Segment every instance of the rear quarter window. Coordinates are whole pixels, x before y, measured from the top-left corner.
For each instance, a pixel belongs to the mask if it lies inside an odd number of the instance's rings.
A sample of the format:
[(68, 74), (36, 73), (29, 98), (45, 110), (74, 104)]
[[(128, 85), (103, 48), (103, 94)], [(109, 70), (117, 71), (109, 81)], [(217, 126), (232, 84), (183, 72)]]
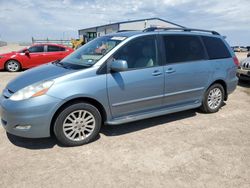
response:
[(228, 49), (222, 40), (223, 39), (212, 37), (202, 36), (202, 39), (206, 48), (209, 58), (210, 59), (217, 59), (230, 58), (231, 56), (231, 55)]
[(173, 63), (182, 62), (195, 61), (202, 60), (206, 59), (206, 56), (204, 48), (200, 39), (198, 36), (186, 35), (166, 35), (164, 37), (166, 60), (167, 63)]
[(54, 52), (61, 51), (65, 51), (65, 48), (58, 46), (48, 45), (48, 52)]

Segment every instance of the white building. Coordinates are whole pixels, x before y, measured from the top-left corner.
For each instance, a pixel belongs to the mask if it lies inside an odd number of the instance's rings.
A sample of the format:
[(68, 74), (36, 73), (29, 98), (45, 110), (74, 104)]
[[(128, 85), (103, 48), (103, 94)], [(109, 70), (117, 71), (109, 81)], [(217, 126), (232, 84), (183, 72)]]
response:
[(80, 38), (84, 38), (88, 40), (90, 40), (97, 37), (102, 36), (106, 34), (121, 31), (141, 30), (143, 30), (146, 28), (156, 26), (161, 26), (175, 28), (179, 28), (183, 27), (183, 26), (167, 21), (163, 19), (157, 18), (147, 18), (149, 19), (144, 19), (127, 21), (114, 23), (88, 28), (79, 30), (78, 33), (80, 37)]

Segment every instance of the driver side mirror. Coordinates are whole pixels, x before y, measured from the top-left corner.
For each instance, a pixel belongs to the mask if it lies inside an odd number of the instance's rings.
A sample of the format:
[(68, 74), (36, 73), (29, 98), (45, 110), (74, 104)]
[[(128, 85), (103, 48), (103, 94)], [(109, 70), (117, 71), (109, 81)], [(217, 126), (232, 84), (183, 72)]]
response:
[(128, 69), (128, 65), (126, 60), (114, 60), (111, 64), (111, 71), (115, 72), (119, 72), (126, 71)]
[(24, 51), (25, 55), (27, 55), (28, 57), (29, 53), (29, 50), (28, 49)]

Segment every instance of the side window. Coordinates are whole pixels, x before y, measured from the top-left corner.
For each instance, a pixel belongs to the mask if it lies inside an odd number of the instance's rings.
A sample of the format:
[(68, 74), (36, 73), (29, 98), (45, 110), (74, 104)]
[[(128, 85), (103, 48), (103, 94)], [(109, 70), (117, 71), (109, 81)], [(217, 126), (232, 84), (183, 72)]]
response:
[(144, 68), (149, 67), (158, 66), (157, 53), (157, 44), (156, 37), (154, 36), (145, 36), (133, 40), (131, 41), (120, 49), (113, 57), (114, 59), (119, 60), (126, 60), (128, 64), (128, 68), (132, 69), (139, 68)]
[(42, 45), (36, 45), (38, 46), (33, 46), (28, 49), (30, 53), (44, 52), (44, 46)]
[(209, 59), (218, 59), (227, 58), (231, 57), (231, 56), (227, 48), (224, 43), (220, 38), (210, 37), (202, 36), (203, 41), (206, 47), (208, 53)]
[(57, 46), (49, 45), (48, 46), (48, 52), (54, 52), (61, 51), (65, 51), (65, 48)]
[(169, 36), (164, 36), (165, 50), (166, 50), (165, 55), (166, 53), (166, 62), (169, 63), (183, 62), (201, 60), (206, 59), (206, 57), (204, 49), (200, 39), (198, 36), (184, 35), (167, 35)]

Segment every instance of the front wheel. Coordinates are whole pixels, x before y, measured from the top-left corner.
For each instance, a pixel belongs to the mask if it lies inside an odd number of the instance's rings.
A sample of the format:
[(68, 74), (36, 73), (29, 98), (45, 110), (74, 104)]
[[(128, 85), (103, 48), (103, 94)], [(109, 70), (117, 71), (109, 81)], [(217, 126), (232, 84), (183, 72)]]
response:
[(7, 61), (5, 65), (5, 69), (10, 72), (18, 72), (21, 68), (21, 66), (19, 62), (15, 60), (11, 60)]
[(58, 116), (55, 122), (54, 127), (54, 131), (55, 135), (59, 142), (66, 146), (76, 146), (86, 144), (92, 141), (96, 138), (99, 133), (101, 126), (102, 121), (100, 113), (96, 107), (88, 103), (80, 102), (81, 103), (76, 103), (71, 105), (67, 107), (63, 110), (61, 112)]
[(224, 99), (225, 93), (223, 86), (220, 84), (213, 84), (213, 85), (209, 87), (204, 96), (201, 108), (202, 111), (206, 113), (214, 113), (218, 111), (221, 107), (223, 103)]

